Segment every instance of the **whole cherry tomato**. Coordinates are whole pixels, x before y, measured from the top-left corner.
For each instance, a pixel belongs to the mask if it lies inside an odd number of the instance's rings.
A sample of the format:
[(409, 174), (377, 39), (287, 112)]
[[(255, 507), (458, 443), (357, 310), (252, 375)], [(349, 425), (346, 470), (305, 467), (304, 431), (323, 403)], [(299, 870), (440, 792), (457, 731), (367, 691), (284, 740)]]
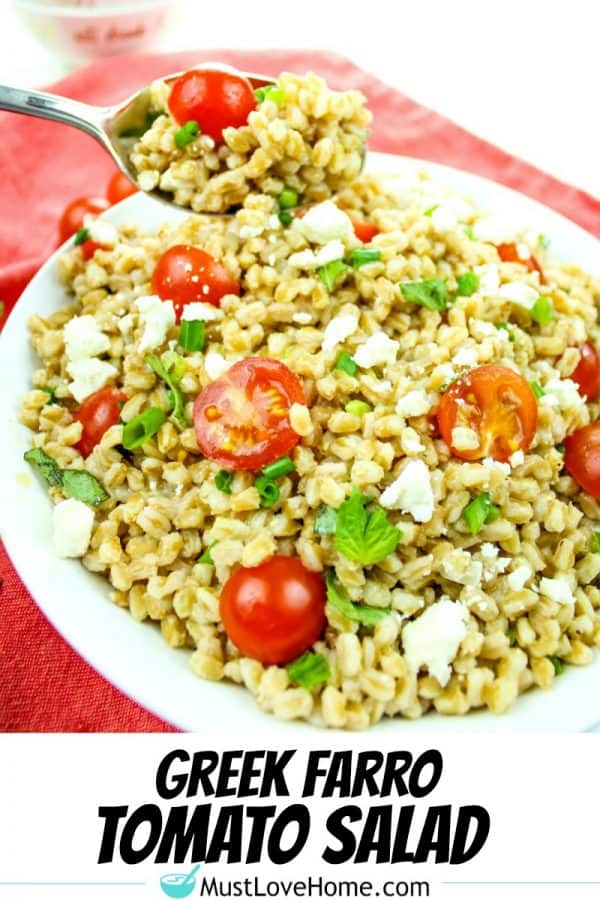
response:
[(82, 435), (76, 447), (83, 456), (87, 457), (101, 440), (105, 432), (111, 427), (119, 422), (122, 405), (128, 400), (127, 396), (115, 387), (105, 387), (88, 396), (74, 414), (74, 419), (82, 423)]
[(172, 300), (178, 322), (185, 305), (192, 302), (206, 302), (218, 307), (222, 297), (227, 294), (240, 295), (240, 285), (227, 269), (202, 249), (188, 245), (175, 245), (162, 254), (157, 263), (152, 276), (152, 289), (162, 300)]
[(249, 113), (256, 108), (256, 100), (252, 86), (248, 79), (240, 75), (223, 71), (198, 69), (188, 71), (175, 81), (169, 99), (169, 109), (175, 120), (181, 125), (189, 121), (197, 122), (202, 133), (207, 135), (217, 142), (221, 142), (223, 138), (223, 129), (230, 126), (239, 127), (246, 124)]
[(127, 197), (139, 191), (139, 189), (134, 182), (119, 170), (113, 174), (108, 183), (107, 190), (107, 198), (110, 204), (115, 204)]
[(565, 467), (581, 488), (597, 500), (600, 500), (600, 421), (578, 429), (565, 440)]
[(110, 203), (105, 198), (99, 197), (81, 197), (75, 199), (69, 203), (62, 213), (59, 223), (59, 232), (61, 244), (74, 234), (78, 232), (84, 225), (84, 217), (89, 214), (93, 215), (97, 215), (103, 212), (110, 207)]
[(597, 398), (600, 393), (600, 357), (595, 347), (590, 343), (586, 341), (579, 349), (581, 359), (570, 377), (578, 386), (580, 395), (588, 401), (592, 401)]

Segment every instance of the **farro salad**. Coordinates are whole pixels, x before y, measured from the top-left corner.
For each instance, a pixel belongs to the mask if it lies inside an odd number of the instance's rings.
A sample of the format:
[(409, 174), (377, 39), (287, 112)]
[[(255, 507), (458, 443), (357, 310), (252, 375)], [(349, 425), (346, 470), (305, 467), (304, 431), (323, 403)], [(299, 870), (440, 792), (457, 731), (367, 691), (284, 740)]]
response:
[(415, 719), (432, 710), (453, 716), (481, 708), (503, 713), (529, 688), (549, 688), (566, 667), (588, 664), (600, 642), (600, 450), (599, 281), (548, 253), (548, 238), (488, 214), (426, 177), (361, 175), (334, 198), (312, 203), (286, 181), (277, 196), (251, 189), (233, 217), (194, 216), (151, 234), (92, 218), (59, 261), (66, 305), (45, 319), (35, 315), (30, 322), (32, 344), (42, 363), (23, 402), (22, 421), (34, 432), (27, 458), (50, 484), (56, 552), (107, 578), (110, 599), (139, 621), (156, 621), (171, 648), (190, 648), (191, 669), (202, 678), (245, 685), (265, 712), (331, 727), (363, 729), (385, 716)]

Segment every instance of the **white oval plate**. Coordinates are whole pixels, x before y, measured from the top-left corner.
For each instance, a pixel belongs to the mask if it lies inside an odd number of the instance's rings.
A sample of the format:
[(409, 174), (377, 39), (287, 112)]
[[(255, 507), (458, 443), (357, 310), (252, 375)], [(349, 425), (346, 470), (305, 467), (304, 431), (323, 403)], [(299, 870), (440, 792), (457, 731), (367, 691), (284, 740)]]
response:
[[(31, 374), (38, 364), (28, 342), (27, 319), (33, 312), (48, 315), (68, 301), (56, 275), (58, 250), (31, 281), (9, 319), (2, 338), (3, 388), (0, 394), (0, 420), (3, 425), (0, 465), (5, 546), (18, 572), (42, 611), (74, 649), (107, 679), (144, 707), (181, 729), (198, 732), (223, 731), (239, 733), (257, 729), (289, 738), (299, 729), (310, 728), (306, 724), (282, 722), (258, 710), (250, 692), (231, 684), (202, 681), (189, 670), (187, 652), (170, 649), (163, 641), (158, 627), (135, 622), (126, 612), (107, 601), (107, 581), (90, 573), (78, 562), (54, 557), (51, 540), (51, 507), (45, 491), (21, 457), (30, 446), (31, 434), (18, 420), (21, 397), (30, 387)], [(375, 727), (386, 734), (415, 733), (535, 731), (578, 731), (592, 728), (600, 719), (600, 655), (591, 666), (580, 669), (570, 668), (551, 691), (534, 690), (524, 695), (506, 716), (481, 712), (453, 718), (431, 714), (413, 723), (401, 719), (385, 720)], [(461, 171), (421, 161), (381, 154), (369, 155), (370, 171), (425, 170), (439, 183), (471, 196), (480, 206), (550, 236), (558, 256), (597, 273), (600, 264), (600, 243), (591, 235), (550, 209), (498, 184)], [(104, 217), (115, 223), (135, 220), (143, 230), (152, 230), (166, 220), (179, 221), (187, 215), (137, 193), (108, 211)], [(26, 472), (30, 477), (28, 487), (17, 474)]]

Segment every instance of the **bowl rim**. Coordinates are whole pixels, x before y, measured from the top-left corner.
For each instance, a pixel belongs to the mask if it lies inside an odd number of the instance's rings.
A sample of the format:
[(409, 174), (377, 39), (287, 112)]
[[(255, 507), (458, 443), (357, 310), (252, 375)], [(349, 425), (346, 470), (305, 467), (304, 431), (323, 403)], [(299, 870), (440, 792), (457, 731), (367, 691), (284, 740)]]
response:
[(17, 9), (30, 12), (43, 13), (47, 15), (68, 19), (73, 18), (80, 18), (95, 19), (118, 15), (148, 12), (161, 8), (174, 7), (179, 0), (127, 0), (123, 3), (118, 0), (110, 0), (109, 5), (92, 7), (67, 6), (54, 3), (46, 3), (41, 0), (12, 0), (13, 6)]

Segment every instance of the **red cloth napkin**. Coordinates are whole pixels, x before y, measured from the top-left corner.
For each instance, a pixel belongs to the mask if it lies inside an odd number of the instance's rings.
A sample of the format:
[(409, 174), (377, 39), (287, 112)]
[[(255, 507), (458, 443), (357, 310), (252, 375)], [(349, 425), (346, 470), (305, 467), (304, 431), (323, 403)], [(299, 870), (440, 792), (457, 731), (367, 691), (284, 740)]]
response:
[[(93, 63), (53, 86), (52, 91), (99, 106), (119, 101), (154, 78), (209, 60), (222, 60), (242, 69), (275, 75), (284, 69), (300, 72), (315, 70), (335, 88), (360, 88), (375, 116), (369, 148), (424, 158), (462, 168), (496, 180), (550, 205), (600, 238), (600, 202), (580, 190), (564, 184), (483, 141), (365, 73), (345, 59), (322, 52), (289, 51), (243, 52), (222, 50), (159, 55), (115, 57)], [(0, 648), (0, 729), (6, 731), (169, 731), (173, 729), (125, 697), (80, 659), (52, 628), (31, 599), (0, 546), (1, 643)], [(53, 124), (2, 113), (0, 154), (0, 298), (10, 307), (34, 272), (57, 244), (57, 221), (66, 202), (78, 195), (103, 194), (114, 165), (101, 148), (85, 134)]]

